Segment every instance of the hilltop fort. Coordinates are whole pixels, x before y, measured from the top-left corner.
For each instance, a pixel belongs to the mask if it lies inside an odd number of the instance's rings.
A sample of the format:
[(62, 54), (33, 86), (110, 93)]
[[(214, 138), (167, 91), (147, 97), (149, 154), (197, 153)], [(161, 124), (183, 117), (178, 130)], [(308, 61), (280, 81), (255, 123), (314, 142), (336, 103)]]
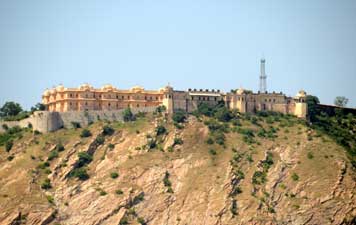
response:
[(43, 132), (54, 131), (63, 127), (67, 128), (72, 126), (73, 122), (78, 123), (84, 126), (101, 119), (113, 121), (122, 119), (122, 111), (129, 107), (134, 113), (143, 112), (154, 112), (158, 106), (164, 106), (167, 113), (173, 113), (180, 110), (189, 113), (193, 112), (198, 109), (199, 105), (204, 103), (210, 106), (214, 106), (223, 102), (228, 109), (236, 110), (242, 113), (255, 113), (259, 111), (270, 111), (293, 115), (299, 118), (306, 118), (307, 114), (306, 91), (300, 90), (295, 97), (289, 97), (281, 92), (268, 92), (266, 82), (267, 77), (265, 73), (265, 59), (261, 59), (260, 89), (257, 93), (241, 88), (225, 93), (217, 89), (189, 89), (186, 91), (176, 90), (172, 87), (168, 85), (158, 90), (146, 90), (142, 87), (136, 86), (128, 90), (118, 89), (111, 85), (106, 85), (101, 88), (95, 88), (88, 84), (81, 85), (77, 88), (66, 88), (62, 84), (52, 89), (47, 89), (42, 96), (42, 103), (45, 105), (46, 111), (37, 111), (29, 118), (20, 121), (6, 122), (10, 126), (17, 126), (25, 127), (31, 124), (34, 129)]
[(77, 88), (66, 88), (60, 85), (50, 90), (46, 90), (41, 98), (48, 111), (55, 112), (80, 111), (109, 111), (120, 110), (128, 107), (133, 108), (156, 107), (162, 105), (166, 107), (168, 114), (178, 110), (182, 110), (186, 112), (192, 112), (196, 110), (199, 104), (204, 103), (211, 105), (215, 105), (224, 100), (227, 107), (231, 109), (237, 109), (240, 113), (263, 111), (273, 111), (285, 114), (291, 114), (304, 119), (306, 115), (307, 107), (305, 102), (306, 92), (301, 90), (294, 98), (288, 97), (282, 93), (268, 92), (266, 87), (265, 60), (261, 59), (260, 91), (256, 93), (241, 88), (235, 91), (224, 93), (219, 90), (197, 89), (189, 89), (185, 91), (176, 90), (170, 86), (163, 87), (158, 90), (146, 90), (142, 87), (136, 86), (128, 90), (121, 90), (116, 88), (111, 85), (106, 85), (101, 88), (97, 89), (85, 83)]

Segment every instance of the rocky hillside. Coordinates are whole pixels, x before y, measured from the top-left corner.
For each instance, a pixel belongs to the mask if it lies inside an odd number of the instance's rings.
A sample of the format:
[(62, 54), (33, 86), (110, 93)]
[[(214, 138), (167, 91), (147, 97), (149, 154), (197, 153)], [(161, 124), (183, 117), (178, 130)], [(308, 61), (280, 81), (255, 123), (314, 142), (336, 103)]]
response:
[(182, 118), (176, 118), (174, 123), (170, 117), (158, 114), (141, 116), (134, 121), (125, 123), (110, 123), (102, 121), (91, 125), (86, 129), (63, 129), (53, 133), (43, 134), (26, 130), (9, 130), (6, 144), (0, 148), (0, 224), (77, 224), (100, 225), (127, 224), (178, 225), (261, 224), (354, 224), (356, 220), (356, 191), (355, 172), (343, 148), (328, 136), (310, 128), (304, 122), (293, 117), (277, 115), (251, 116), (240, 115), (225, 123), (214, 118), (205, 116)]

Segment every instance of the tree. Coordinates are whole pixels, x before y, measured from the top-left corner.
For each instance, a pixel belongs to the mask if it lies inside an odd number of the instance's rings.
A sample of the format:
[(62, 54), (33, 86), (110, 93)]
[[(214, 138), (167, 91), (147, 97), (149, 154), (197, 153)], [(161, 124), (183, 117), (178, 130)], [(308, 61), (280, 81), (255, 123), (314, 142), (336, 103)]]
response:
[(0, 109), (0, 115), (1, 117), (14, 116), (18, 115), (19, 113), (23, 111), (21, 106), (20, 105), (20, 104), (13, 102), (6, 102)]
[(38, 111), (43, 111), (47, 108), (46, 107), (45, 105), (41, 103), (37, 103), (35, 106), (31, 107), (31, 112)]
[(135, 118), (130, 108), (126, 108), (123, 112), (123, 118), (125, 122), (129, 121), (133, 121)]
[(173, 121), (177, 123), (183, 123), (186, 119), (186, 113), (182, 110), (177, 110), (172, 116)]
[(214, 115), (218, 120), (222, 122), (226, 122), (230, 121), (233, 117), (231, 114), (231, 113), (226, 107), (222, 107), (217, 109)]
[(317, 96), (307, 95), (306, 97), (306, 101), (308, 108), (308, 115), (311, 121), (314, 122), (316, 119), (316, 115), (318, 115), (318, 111), (317, 106), (320, 102)]
[(343, 96), (337, 96), (334, 101), (334, 104), (339, 107), (346, 107), (347, 103), (348, 103), (349, 99)]

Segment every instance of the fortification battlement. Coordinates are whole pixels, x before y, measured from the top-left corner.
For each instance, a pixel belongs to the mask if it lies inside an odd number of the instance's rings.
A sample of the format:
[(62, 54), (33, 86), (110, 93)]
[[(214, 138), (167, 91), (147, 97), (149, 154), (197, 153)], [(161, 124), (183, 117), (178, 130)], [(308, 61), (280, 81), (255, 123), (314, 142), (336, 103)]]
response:
[(217, 90), (213, 89), (209, 90), (210, 89), (199, 89), (193, 88), (195, 89), (190, 88), (189, 87), (188, 92), (197, 92), (212, 93), (220, 93), (220, 91), (218, 88)]

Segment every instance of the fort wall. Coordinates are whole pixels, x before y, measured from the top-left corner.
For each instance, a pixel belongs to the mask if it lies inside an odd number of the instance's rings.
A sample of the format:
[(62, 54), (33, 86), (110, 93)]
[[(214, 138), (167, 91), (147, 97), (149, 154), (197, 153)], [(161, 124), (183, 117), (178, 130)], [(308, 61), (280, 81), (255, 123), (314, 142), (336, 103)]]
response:
[[(101, 120), (114, 121), (123, 121), (123, 113), (124, 109), (120, 110), (114, 110), (110, 111), (106, 110), (100, 111), (76, 111), (60, 112), (38, 111), (36, 112), (30, 117), (20, 121), (0, 121), (0, 132), (4, 132), (3, 125), (6, 124), (10, 128), (16, 126), (22, 127), (23, 128), (28, 127), (30, 123), (33, 129), (44, 133), (49, 132), (55, 131), (61, 128), (72, 128), (72, 122), (78, 123), (83, 127), (87, 126), (91, 123)], [(143, 107), (141, 108), (132, 108), (131, 110), (134, 115), (140, 112), (154, 112), (156, 109), (156, 107)]]

